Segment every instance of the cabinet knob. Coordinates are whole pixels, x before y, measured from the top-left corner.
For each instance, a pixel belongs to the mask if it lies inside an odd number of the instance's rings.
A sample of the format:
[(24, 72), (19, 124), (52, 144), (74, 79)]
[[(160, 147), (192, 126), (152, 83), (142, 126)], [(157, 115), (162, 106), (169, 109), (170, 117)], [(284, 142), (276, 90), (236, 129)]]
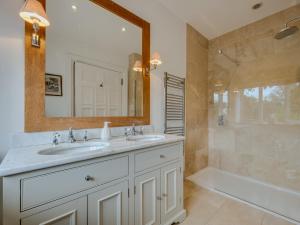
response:
[(163, 199), (159, 196), (158, 195), (157, 200), (161, 201)]
[(85, 177), (86, 182), (87, 181), (93, 181), (94, 179), (94, 178), (88, 175)]
[(162, 194), (163, 197), (167, 197), (168, 195), (164, 193), (165, 194)]
[(160, 155), (161, 160), (162, 159), (167, 157), (164, 155)]

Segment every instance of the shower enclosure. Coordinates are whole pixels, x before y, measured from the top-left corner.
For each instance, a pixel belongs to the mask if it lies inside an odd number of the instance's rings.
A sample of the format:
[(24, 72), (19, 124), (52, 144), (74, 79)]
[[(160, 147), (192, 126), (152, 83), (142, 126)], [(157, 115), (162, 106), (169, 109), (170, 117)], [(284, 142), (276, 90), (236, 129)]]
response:
[[(236, 197), (259, 206), (300, 223), (300, 32), (296, 32), (300, 24), (298, 20), (292, 18), (299, 18), (300, 12), (300, 4), (286, 10), (210, 41), (209, 52), (209, 168), (200, 172), (199, 179), (203, 178), (211, 188)], [(280, 31), (284, 23), (285, 30)]]

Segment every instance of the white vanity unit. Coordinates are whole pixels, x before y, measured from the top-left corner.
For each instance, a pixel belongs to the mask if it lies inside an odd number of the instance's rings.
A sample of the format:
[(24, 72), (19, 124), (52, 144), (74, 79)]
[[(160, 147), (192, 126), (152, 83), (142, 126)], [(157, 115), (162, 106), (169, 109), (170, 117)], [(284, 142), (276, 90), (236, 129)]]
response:
[(138, 139), (129, 141), (123, 138), (113, 140), (103, 147), (97, 149), (97, 142), (75, 143), (76, 147), (81, 148), (85, 146), (87, 150), (78, 152), (64, 151), (68, 148), (72, 149), (73, 144), (65, 145), (61, 144), (55, 147), (47, 146), (40, 146), (11, 150), (4, 160), (0, 168), (0, 173), (2, 177), (2, 225), (9, 225), (152, 225), (170, 225), (184, 220), (186, 212), (183, 207), (183, 169), (184, 161), (183, 138), (170, 135), (165, 135), (160, 138)]

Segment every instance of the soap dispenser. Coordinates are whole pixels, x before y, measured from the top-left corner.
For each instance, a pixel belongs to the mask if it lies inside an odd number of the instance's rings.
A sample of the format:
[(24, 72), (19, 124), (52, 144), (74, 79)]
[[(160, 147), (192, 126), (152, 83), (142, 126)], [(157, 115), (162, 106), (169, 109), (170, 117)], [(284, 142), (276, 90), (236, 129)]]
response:
[(101, 139), (104, 141), (109, 141), (111, 137), (111, 134), (109, 126), (108, 125), (112, 122), (104, 122), (104, 126), (101, 132)]

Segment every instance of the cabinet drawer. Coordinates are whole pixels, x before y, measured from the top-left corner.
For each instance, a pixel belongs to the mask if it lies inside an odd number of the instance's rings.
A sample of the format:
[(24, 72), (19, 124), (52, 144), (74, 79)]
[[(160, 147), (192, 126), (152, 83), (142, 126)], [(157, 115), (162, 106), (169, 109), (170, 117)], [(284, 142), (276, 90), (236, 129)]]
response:
[(178, 159), (181, 153), (182, 146), (181, 144), (177, 144), (175, 145), (165, 146), (158, 149), (146, 151), (141, 153), (137, 153), (135, 156), (135, 171), (138, 172), (152, 167), (157, 166), (166, 162)]
[(38, 206), (81, 191), (109, 182), (113, 180), (128, 176), (128, 156), (100, 162), (56, 172), (34, 177), (23, 179), (21, 181), (21, 210), (24, 211)]

